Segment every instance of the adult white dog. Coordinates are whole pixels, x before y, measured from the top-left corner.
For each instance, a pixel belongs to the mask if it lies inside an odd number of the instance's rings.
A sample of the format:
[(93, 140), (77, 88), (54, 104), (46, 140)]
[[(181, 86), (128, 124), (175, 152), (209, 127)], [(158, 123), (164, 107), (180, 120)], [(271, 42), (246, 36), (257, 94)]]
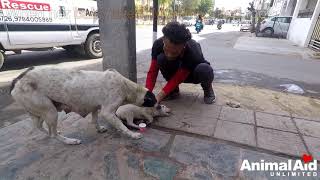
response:
[[(139, 133), (133, 132), (126, 128), (117, 117), (115, 113), (119, 106), (130, 103), (138, 106), (153, 107), (156, 103), (156, 99), (153, 93), (152, 93), (145, 88), (129, 80), (114, 70), (107, 70), (103, 72), (89, 71), (78, 71), (49, 68), (30, 68), (16, 78), (12, 83), (11, 94), (15, 101), (21, 104), (31, 117), (34, 123), (35, 127), (49, 134), (49, 136), (54, 137), (67, 144), (79, 144), (81, 140), (64, 137), (57, 132), (57, 127), (58, 111), (74, 112), (79, 114), (84, 117), (92, 112), (92, 121), (96, 126), (98, 132), (102, 132), (106, 131), (105, 127), (99, 125), (97, 121), (98, 119), (98, 112), (100, 111), (101, 116), (117, 129), (130, 137), (138, 139), (143, 136)], [(48, 127), (48, 131), (42, 127), (44, 121)]]

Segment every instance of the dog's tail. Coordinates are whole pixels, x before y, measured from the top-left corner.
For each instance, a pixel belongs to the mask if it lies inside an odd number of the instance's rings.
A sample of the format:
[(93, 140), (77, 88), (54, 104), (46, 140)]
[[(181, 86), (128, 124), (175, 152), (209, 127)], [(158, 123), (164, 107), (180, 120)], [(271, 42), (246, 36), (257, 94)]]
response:
[(34, 67), (29, 67), (27, 70), (22, 73), (16, 78), (12, 81), (10, 89), (10, 95), (11, 93), (14, 88), (16, 83), (21, 79), (30, 71), (34, 69)]

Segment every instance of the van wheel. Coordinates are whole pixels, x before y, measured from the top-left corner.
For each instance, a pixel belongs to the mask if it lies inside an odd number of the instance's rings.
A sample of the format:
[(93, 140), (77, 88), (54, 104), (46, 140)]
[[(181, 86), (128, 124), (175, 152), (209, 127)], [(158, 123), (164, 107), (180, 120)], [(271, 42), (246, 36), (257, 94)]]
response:
[(87, 39), (86, 43), (84, 44), (84, 48), (86, 55), (90, 58), (101, 58), (102, 56), (102, 45), (100, 39), (100, 34), (98, 33), (91, 33)]
[(4, 58), (5, 60), (3, 52), (0, 51), (0, 70), (1, 68), (2, 67), (4, 63)]

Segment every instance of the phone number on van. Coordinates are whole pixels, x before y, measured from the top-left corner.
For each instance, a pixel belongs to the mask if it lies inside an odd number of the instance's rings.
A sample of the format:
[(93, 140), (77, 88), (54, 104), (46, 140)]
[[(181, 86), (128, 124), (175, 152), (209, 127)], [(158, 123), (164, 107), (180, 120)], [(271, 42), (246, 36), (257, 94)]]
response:
[(17, 16), (13, 17), (9, 16), (0, 16), (0, 21), (9, 22), (51, 22), (53, 21), (52, 18), (40, 17), (29, 17)]

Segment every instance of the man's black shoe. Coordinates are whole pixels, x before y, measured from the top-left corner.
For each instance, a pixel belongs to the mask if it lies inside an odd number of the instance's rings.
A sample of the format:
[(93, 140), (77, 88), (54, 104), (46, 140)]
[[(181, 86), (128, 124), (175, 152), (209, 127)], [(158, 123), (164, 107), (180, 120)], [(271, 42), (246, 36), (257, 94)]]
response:
[(209, 86), (203, 89), (204, 91), (204, 102), (207, 104), (213, 104), (216, 100), (216, 96), (214, 91), (213, 90), (212, 85)]

